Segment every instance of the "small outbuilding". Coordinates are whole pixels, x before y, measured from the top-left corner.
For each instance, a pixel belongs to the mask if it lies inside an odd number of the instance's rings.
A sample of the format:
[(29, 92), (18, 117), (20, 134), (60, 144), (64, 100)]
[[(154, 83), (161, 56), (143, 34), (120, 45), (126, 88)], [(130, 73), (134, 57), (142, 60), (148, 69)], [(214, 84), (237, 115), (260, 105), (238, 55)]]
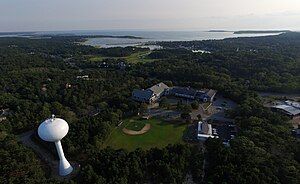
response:
[(209, 138), (213, 138), (217, 137), (213, 135), (212, 126), (213, 125), (209, 124), (206, 122), (199, 121), (198, 124), (198, 128), (197, 139), (201, 141), (204, 141), (208, 139)]
[(297, 102), (289, 101), (285, 101), (284, 103), (271, 107), (273, 110), (274, 111), (280, 112), (290, 117), (291, 118), (296, 118), (300, 116), (300, 104)]

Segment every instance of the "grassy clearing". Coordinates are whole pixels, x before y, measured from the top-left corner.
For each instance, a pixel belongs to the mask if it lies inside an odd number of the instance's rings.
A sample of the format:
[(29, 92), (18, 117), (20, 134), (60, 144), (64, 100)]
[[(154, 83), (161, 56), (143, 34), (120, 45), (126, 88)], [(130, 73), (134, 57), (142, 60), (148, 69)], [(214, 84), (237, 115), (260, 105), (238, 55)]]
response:
[[(115, 129), (107, 140), (104, 144), (104, 147), (111, 147), (115, 149), (119, 149), (123, 148), (129, 151), (132, 151), (138, 148), (149, 149), (155, 147), (161, 148), (167, 146), (168, 144), (183, 143), (182, 137), (187, 128), (187, 124), (183, 124), (164, 122), (158, 119), (142, 120), (132, 119), (130, 120), (125, 120), (122, 126)], [(142, 135), (133, 136), (127, 135), (122, 132), (122, 128), (130, 126), (129, 123), (136, 122), (140, 120), (142, 124), (147, 124), (147, 123), (151, 125), (151, 129), (146, 133)]]
[(109, 57), (95, 56), (91, 56), (89, 59), (90, 61), (95, 62), (101, 62), (105, 59), (111, 58), (116, 59), (124, 59), (128, 62), (133, 64), (140, 63), (152, 62), (156, 60), (155, 59), (151, 59), (147, 57), (151, 52), (152, 51), (142, 51), (144, 52), (139, 52), (129, 55), (131, 56), (123, 57)]
[(104, 60), (105, 59), (109, 58), (109, 57), (95, 56), (90, 56), (89, 60), (92, 62), (100, 62)]
[(147, 57), (151, 52), (152, 51), (146, 51), (142, 52), (138, 52), (131, 55), (127, 57), (124, 58), (130, 63), (134, 63), (133, 64), (139, 63), (142, 62), (140, 63), (153, 62), (154, 60), (155, 59), (151, 59)]

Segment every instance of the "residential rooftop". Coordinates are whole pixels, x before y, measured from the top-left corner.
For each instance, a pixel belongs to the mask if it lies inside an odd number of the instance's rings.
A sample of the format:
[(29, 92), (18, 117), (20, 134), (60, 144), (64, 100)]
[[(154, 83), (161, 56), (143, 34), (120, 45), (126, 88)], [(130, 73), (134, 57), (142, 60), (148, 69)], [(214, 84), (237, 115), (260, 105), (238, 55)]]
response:
[(295, 107), (290, 105), (286, 105), (285, 104), (281, 105), (277, 105), (272, 107), (276, 109), (282, 110), (289, 114), (289, 115), (296, 116), (300, 114), (300, 108)]

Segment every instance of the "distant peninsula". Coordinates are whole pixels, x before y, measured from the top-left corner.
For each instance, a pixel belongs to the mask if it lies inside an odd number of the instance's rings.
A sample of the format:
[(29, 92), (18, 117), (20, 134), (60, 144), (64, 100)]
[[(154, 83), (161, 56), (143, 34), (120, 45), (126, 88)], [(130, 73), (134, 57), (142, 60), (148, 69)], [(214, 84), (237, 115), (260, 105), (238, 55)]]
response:
[(207, 32), (213, 32), (217, 33), (220, 32), (218, 33), (227, 32), (232, 32), (234, 31), (222, 30), (210, 30)]
[(243, 31), (235, 31), (234, 34), (268, 34), (277, 33), (281, 33), (292, 32), (289, 30), (247, 30)]
[(4, 36), (8, 35), (9, 36), (13, 35), (24, 36), (30, 36), (35, 34), (37, 32), (0, 32), (0, 36)]
[(111, 38), (136, 39), (144, 39), (143, 37), (127, 35), (83, 35), (71, 33), (48, 33), (30, 32), (0, 32), (0, 36), (3, 37), (9, 36), (9, 37), (13, 36), (18, 37), (26, 36), (34, 38), (39, 38), (62, 37), (70, 37), (87, 38)]
[(44, 37), (65, 37), (82, 38), (87, 38), (85, 39), (92, 38), (115, 38), (132, 39), (145, 39), (142, 37), (126, 35), (122, 36), (105, 35), (79, 35), (67, 33), (65, 34), (53, 34), (41, 35)]
[(105, 35), (88, 35), (90, 36), (85, 36), (83, 37), (90, 38), (118, 38), (133, 39), (144, 39), (143, 37), (133, 36), (119, 36)]

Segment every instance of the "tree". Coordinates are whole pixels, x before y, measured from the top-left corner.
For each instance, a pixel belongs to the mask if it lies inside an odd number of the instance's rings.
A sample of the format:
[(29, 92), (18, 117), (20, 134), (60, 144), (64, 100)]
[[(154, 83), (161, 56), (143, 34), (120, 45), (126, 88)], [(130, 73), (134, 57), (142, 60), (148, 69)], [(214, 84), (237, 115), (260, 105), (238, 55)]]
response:
[(162, 97), (159, 103), (159, 106), (162, 108), (169, 108), (170, 106), (170, 104), (168, 102), (166, 97)]
[(199, 114), (197, 115), (198, 121), (202, 121), (203, 120), (201, 114)]
[(199, 103), (196, 101), (192, 102), (191, 105), (192, 109), (196, 110), (197, 109), (199, 108)]
[(148, 105), (146, 103), (142, 103), (140, 106), (140, 112), (143, 113), (147, 112), (148, 108)]

